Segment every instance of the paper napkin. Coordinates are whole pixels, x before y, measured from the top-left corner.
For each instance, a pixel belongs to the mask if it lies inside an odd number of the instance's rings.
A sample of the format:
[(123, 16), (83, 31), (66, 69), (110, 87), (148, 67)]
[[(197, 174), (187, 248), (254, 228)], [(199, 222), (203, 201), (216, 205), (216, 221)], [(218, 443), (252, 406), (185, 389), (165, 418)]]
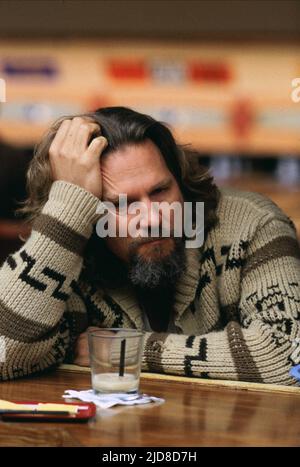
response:
[(92, 402), (98, 407), (105, 409), (110, 408), (116, 405), (132, 405), (147, 404), (153, 402), (158, 402), (163, 403), (164, 399), (152, 396), (145, 394), (128, 394), (124, 393), (102, 394), (95, 394), (91, 388), (90, 390), (79, 391), (73, 390), (66, 390), (64, 395), (61, 397), (66, 398), (73, 398), (78, 399), (84, 402)]

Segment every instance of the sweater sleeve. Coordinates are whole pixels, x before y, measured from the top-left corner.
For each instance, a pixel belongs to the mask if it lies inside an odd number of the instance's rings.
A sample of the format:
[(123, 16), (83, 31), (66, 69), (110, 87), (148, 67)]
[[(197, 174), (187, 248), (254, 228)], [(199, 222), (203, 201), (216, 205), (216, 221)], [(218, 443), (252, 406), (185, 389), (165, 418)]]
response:
[(68, 303), (75, 301), (72, 293), (82, 267), (82, 256), (85, 245), (92, 232), (93, 226), (97, 218), (96, 210), (99, 200), (94, 195), (75, 185), (61, 181), (57, 181), (52, 184), (48, 199), (41, 213), (34, 221), (31, 234), (20, 250), (8, 257), (0, 269), (0, 380), (11, 379), (31, 374), (54, 366), (63, 361), (70, 345), (70, 328), (67, 316)]
[[(296, 383), (288, 374), (291, 366), (300, 362), (300, 348), (298, 339), (300, 335), (300, 252), (294, 227), (287, 218), (272, 216), (258, 228), (249, 245), (240, 276), (240, 292), (238, 301), (227, 306), (229, 318), (223, 329), (202, 335), (189, 335), (153, 333), (146, 333), (143, 362), (143, 370), (186, 376), (203, 377), (291, 385)], [(215, 310), (220, 315), (221, 310)]]

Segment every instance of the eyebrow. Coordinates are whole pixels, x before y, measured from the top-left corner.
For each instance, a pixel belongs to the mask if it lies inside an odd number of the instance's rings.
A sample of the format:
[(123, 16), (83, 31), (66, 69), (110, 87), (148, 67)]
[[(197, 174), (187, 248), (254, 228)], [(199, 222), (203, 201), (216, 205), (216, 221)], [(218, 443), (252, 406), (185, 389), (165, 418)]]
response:
[(151, 193), (156, 190), (160, 188), (164, 188), (170, 185), (172, 181), (172, 180), (173, 179), (169, 178), (166, 180), (161, 181), (156, 184), (151, 188), (150, 193)]
[[(172, 180), (170, 177), (169, 179), (161, 181), (152, 186), (149, 192), (150, 194), (152, 193), (156, 190), (160, 188), (165, 188), (171, 184)], [(118, 203), (119, 199), (119, 195), (118, 195), (114, 193), (108, 193), (103, 200), (104, 201), (108, 201), (113, 203), (114, 204)], [(130, 198), (131, 197), (127, 198), (130, 199)]]

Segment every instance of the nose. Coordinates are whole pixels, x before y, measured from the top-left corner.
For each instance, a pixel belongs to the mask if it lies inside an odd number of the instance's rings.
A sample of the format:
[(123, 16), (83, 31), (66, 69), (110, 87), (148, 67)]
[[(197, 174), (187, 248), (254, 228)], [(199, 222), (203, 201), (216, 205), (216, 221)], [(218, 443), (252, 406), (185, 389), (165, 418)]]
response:
[(160, 229), (162, 220), (161, 219), (161, 212), (153, 203), (148, 197), (146, 200), (143, 200), (143, 208), (141, 212), (140, 221), (140, 228), (142, 236), (160, 236)]

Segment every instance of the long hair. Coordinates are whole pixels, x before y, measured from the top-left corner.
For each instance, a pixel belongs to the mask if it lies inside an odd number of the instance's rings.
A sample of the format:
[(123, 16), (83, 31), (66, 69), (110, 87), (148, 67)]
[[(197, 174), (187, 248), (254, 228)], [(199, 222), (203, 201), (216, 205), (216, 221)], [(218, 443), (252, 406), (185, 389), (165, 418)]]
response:
[[(189, 149), (185, 146), (177, 144), (169, 128), (164, 124), (149, 116), (125, 107), (107, 107), (98, 109), (96, 111), (83, 114), (81, 116), (99, 124), (101, 128), (101, 134), (108, 140), (108, 145), (102, 155), (108, 154), (127, 144), (140, 143), (149, 139), (159, 148), (168, 168), (175, 178), (183, 195), (184, 200), (192, 202), (200, 201), (204, 202), (205, 224), (205, 233), (217, 222), (216, 210), (219, 198), (219, 191), (207, 169), (200, 165), (200, 154), (196, 151)], [(17, 211), (17, 215), (22, 215), (28, 223), (32, 224), (34, 220), (41, 212), (48, 199), (50, 189), (53, 182), (49, 158), (49, 149), (59, 127), (64, 119), (71, 119), (75, 116), (65, 116), (55, 121), (34, 150), (34, 156), (29, 166), (26, 183), (28, 197)], [(195, 210), (193, 210), (193, 221), (195, 214)]]

